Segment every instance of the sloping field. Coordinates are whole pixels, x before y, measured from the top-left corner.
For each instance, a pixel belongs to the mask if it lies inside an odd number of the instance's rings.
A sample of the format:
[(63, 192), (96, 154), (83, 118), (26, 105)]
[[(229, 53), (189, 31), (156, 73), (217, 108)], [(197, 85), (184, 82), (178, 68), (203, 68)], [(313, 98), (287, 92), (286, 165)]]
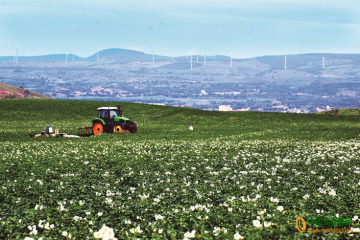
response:
[(3, 98), (18, 98), (23, 99), (21, 98), (32, 99), (51, 99), (50, 97), (43, 95), (39, 93), (27, 90), (26, 89), (17, 87), (2, 83), (0, 83), (0, 99)]
[(328, 111), (318, 112), (317, 114), (334, 115), (343, 115), (347, 116), (360, 115), (360, 109), (355, 109), (347, 108), (345, 109), (340, 109)]
[[(189, 239), (193, 238), (202, 239), (308, 239), (352, 239), (358, 237), (359, 223), (360, 149), (359, 137), (360, 131), (359, 116), (308, 115), (252, 112), (240, 113), (207, 112), (198, 110), (128, 103), (121, 103), (124, 115), (138, 123), (138, 134), (107, 134), (78, 139), (46, 138), (38, 139), (30, 138), (28, 134), (43, 131), (47, 124), (65, 133), (76, 133), (78, 127), (89, 124), (100, 106), (115, 106), (119, 103), (82, 101), (38, 100), (16, 100), (0, 100), (0, 235), (2, 239), (23, 239), (27, 237), (35, 239), (82, 239), (98, 237), (102, 234), (121, 239)], [(306, 228), (302, 234), (295, 226), (297, 217), (302, 217), (306, 222)], [(334, 231), (345, 228), (352, 233), (311, 233), (316, 230), (327, 229)], [(107, 233), (99, 231), (103, 225), (109, 226)], [(193, 125), (194, 131), (188, 131), (189, 124)]]

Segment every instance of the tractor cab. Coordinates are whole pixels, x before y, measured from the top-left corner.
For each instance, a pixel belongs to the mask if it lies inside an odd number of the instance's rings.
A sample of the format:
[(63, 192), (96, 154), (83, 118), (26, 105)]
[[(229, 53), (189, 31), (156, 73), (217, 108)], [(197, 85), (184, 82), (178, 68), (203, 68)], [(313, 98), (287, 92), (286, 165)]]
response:
[(133, 133), (136, 132), (137, 128), (136, 123), (127, 118), (122, 116), (122, 111), (120, 105), (116, 108), (117, 107), (102, 107), (97, 109), (98, 111), (98, 116), (92, 121), (93, 123), (93, 132), (96, 136), (104, 132), (107, 133), (118, 133), (129, 132)]
[(118, 117), (118, 113), (116, 108), (112, 107), (101, 107), (103, 108), (98, 108), (98, 118), (102, 119), (106, 122), (110, 123), (110, 121), (114, 119), (116, 117)]

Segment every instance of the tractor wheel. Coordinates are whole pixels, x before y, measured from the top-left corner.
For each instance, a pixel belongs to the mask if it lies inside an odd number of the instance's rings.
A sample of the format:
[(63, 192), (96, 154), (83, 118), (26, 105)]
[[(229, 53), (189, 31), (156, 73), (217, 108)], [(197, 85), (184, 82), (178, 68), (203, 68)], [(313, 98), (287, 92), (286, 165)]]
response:
[(127, 126), (126, 124), (126, 130), (127, 130), (132, 133), (135, 133), (137, 130), (137, 124), (136, 126), (135, 122), (131, 121), (130, 120)]
[(97, 122), (93, 124), (93, 131), (94, 135), (98, 135), (102, 133), (103, 133), (104, 129), (102, 124), (98, 122)]
[(114, 125), (113, 129), (113, 133), (125, 133), (126, 131), (123, 124), (122, 123), (118, 123)]

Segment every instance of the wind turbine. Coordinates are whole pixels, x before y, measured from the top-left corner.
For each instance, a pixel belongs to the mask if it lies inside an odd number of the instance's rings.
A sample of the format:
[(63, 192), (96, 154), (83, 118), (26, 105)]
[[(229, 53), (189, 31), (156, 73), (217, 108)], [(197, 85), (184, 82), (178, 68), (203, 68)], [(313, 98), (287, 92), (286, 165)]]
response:
[(322, 61), (322, 65), (324, 71), (325, 68), (325, 57), (323, 56)]
[(192, 60), (192, 55), (190, 55), (190, 59), (191, 71), (193, 67)]
[(172, 45), (171, 49), (170, 53), (171, 51), (171, 61), (173, 61), (174, 50), (173, 49), (173, 45)]
[(18, 60), (19, 48), (16, 48), (16, 54), (15, 59), (15, 63), (18, 63)]
[(284, 68), (286, 71), (287, 67), (287, 57), (286, 54), (284, 58), (285, 60)]
[(205, 47), (204, 60), (204, 65), (206, 65), (206, 49)]

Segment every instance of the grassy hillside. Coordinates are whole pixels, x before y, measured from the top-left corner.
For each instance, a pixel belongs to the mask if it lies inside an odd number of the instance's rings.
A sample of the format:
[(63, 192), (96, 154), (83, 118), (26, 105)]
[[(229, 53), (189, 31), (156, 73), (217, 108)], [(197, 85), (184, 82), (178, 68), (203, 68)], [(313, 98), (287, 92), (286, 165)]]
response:
[(344, 109), (339, 109), (328, 111), (318, 112), (315, 114), (330, 115), (337, 115), (352, 116), (356, 115), (359, 116), (360, 114), (360, 109), (356, 109), (346, 108)]
[[(129, 103), (122, 103), (123, 114), (138, 123), (138, 134), (107, 134), (78, 139), (48, 138), (30, 138), (29, 133), (44, 130), (47, 123), (63, 132), (76, 133), (77, 127), (89, 124), (100, 106), (117, 106), (116, 102), (0, 99), (0, 239), (23, 239), (27, 237), (49, 239), (92, 239), (101, 234), (105, 224), (109, 229), (108, 236), (114, 235), (119, 239), (242, 239), (356, 239), (360, 230), (359, 209), (360, 150), (359, 137), (360, 129), (359, 116), (241, 112), (211, 112), (188, 109)], [(316, 229), (340, 229), (346, 227), (351, 233), (311, 233)], [(302, 217), (306, 222), (307, 227), (302, 234), (295, 226), (297, 217)], [(311, 221), (317, 218), (326, 219), (321, 223)], [(188, 131), (188, 124), (194, 125), (194, 131)]]
[[(179, 139), (235, 138), (241, 140), (257, 139), (262, 140), (280, 139), (307, 140), (348, 139), (357, 138), (360, 133), (359, 116), (336, 116), (309, 114), (294, 114), (251, 112), (213, 112), (190, 109), (129, 103), (122, 103), (123, 114), (136, 122), (138, 126), (138, 134), (123, 138), (146, 139), (155, 139), (159, 138), (174, 139)], [(29, 133), (39, 133), (44, 130), (47, 124), (63, 132), (77, 134), (77, 127), (91, 126), (91, 120), (97, 116), (97, 108), (103, 106), (117, 106), (117, 102), (78, 101), (50, 100), (5, 100), (0, 100), (0, 123), (3, 127), (0, 131), (0, 140), (21, 138), (23, 140), (28, 140)], [(189, 124), (194, 126), (195, 132), (188, 131)]]
[(29, 99), (50, 99), (50, 97), (44, 95), (33, 91), (30, 91), (26, 89), (17, 87), (2, 83), (0, 83), (0, 99), (3, 98), (17, 98), (24, 99), (22, 98)]

